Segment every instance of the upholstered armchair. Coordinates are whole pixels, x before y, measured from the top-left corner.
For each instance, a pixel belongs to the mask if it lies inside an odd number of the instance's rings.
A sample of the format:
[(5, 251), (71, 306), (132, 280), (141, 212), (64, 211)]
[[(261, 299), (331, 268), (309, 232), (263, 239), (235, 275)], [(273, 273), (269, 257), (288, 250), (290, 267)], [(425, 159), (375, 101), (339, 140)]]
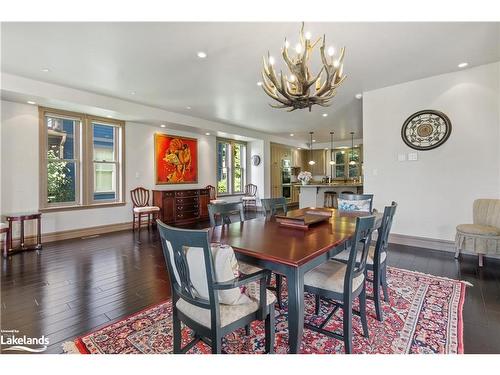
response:
[(487, 254), (496, 255), (500, 254), (500, 199), (476, 199), (473, 204), (473, 224), (461, 224), (457, 226), (456, 241), (456, 249), (455, 258), (458, 258), (462, 250), (474, 252), (479, 255), (479, 266), (483, 267), (483, 255)]

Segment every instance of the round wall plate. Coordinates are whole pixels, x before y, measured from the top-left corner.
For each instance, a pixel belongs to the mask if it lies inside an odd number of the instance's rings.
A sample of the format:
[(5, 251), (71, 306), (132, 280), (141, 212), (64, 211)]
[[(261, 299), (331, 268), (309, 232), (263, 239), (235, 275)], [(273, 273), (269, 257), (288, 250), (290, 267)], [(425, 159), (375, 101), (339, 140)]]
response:
[(434, 110), (423, 110), (413, 114), (407, 118), (402, 127), (401, 136), (406, 145), (417, 150), (430, 150), (438, 147), (445, 143), (451, 134), (452, 127), (450, 119), (442, 112)]
[(251, 157), (252, 163), (255, 167), (256, 166), (260, 165), (261, 161), (261, 159), (259, 155), (254, 155)]

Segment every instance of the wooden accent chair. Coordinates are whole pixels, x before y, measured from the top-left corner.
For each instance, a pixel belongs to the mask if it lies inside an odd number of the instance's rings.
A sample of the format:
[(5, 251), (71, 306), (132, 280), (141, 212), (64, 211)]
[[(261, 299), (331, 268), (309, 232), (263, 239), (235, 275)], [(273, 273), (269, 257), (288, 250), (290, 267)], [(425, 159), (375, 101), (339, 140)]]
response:
[(217, 194), (217, 190), (214, 186), (210, 185), (207, 185), (206, 188), (207, 189), (209, 190), (210, 199), (210, 203), (215, 204), (226, 203), (226, 201), (221, 199), (218, 199)]
[[(170, 227), (157, 220), (164, 257), (167, 264), (172, 290), (173, 348), (174, 353), (186, 353), (201, 340), (211, 346), (212, 353), (217, 354), (221, 353), (222, 338), (229, 333), (239, 328), (248, 327), (254, 320), (265, 320), (265, 349), (267, 353), (274, 353), (274, 304), (275, 300), (274, 295), (266, 290), (266, 281), (269, 276), (269, 271), (262, 270), (250, 275), (246, 275), (222, 282), (216, 280), (216, 274), (212, 250), (210, 244), (208, 230), (189, 230)], [(219, 295), (221, 291), (226, 291), (246, 285), (250, 302), (241, 304), (230, 305), (219, 303)], [(203, 280), (204, 294), (206, 291), (207, 297), (200, 297), (200, 293), (193, 285), (195, 274), (189, 271), (195, 268), (205, 271), (206, 278), (198, 277), (197, 281)], [(181, 322), (194, 331), (194, 339), (182, 348)], [(194, 257), (199, 264), (194, 264), (190, 252), (201, 251), (203, 257)]]
[(264, 209), (266, 216), (268, 213), (272, 216), (276, 215), (277, 210), (278, 208), (282, 208), (284, 214), (288, 213), (287, 212), (287, 203), (286, 198), (282, 197), (278, 198), (273, 198), (261, 199), (262, 205)]
[[(364, 201), (369, 200), (369, 212), (371, 213), (373, 209), (373, 194), (352, 194), (344, 193), (344, 192), (339, 195), (338, 200), (360, 201)], [(341, 205), (339, 202), (338, 205), (339, 210), (342, 210)]]
[(257, 210), (257, 186), (253, 184), (249, 184), (245, 185), (245, 194), (241, 199), (243, 204), (243, 208), (246, 209), (251, 206), (256, 210)]
[(147, 216), (148, 230), (151, 224), (151, 217), (153, 220), (158, 217), (160, 211), (159, 207), (149, 205), (150, 195), (149, 190), (142, 187), (138, 187), (130, 191), (133, 207), (133, 231), (135, 231), (136, 217), (138, 220), (138, 228), (140, 233), (141, 225), (141, 219), (143, 215)]
[[(365, 285), (366, 265), (372, 233), (375, 223), (375, 215), (356, 218), (356, 227), (349, 253), (349, 258), (347, 264), (331, 260), (306, 273), (304, 277), (304, 291), (316, 295), (316, 315), (319, 315), (320, 310), (319, 306), (320, 298), (327, 298), (335, 307), (320, 326), (305, 324), (306, 328), (344, 341), (345, 352), (350, 353), (352, 349), (352, 314), (360, 316), (365, 338), (369, 336), (366, 312), (366, 294)], [(343, 309), (343, 335), (323, 329), (339, 307)], [(359, 300), (359, 311), (353, 311), (353, 301), (357, 296)], [(360, 262), (356, 262), (359, 247), (362, 252)]]
[(500, 199), (476, 199), (473, 204), (473, 224), (461, 224), (456, 227), (456, 234), (455, 243), (456, 249), (455, 258), (459, 258), (460, 254), (462, 250), (470, 251), (478, 254), (479, 260), (479, 267), (483, 267), (483, 257), (485, 254), (500, 255)]
[[(385, 207), (381, 225), (377, 230), (378, 234), (377, 241), (375, 246), (370, 246), (366, 266), (368, 270), (373, 272), (373, 279), (365, 279), (373, 284), (373, 297), (367, 297), (373, 299), (375, 307), (377, 319), (383, 322), (383, 317), (380, 299), (380, 288), (382, 288), (385, 302), (389, 302), (389, 297), (387, 280), (386, 275), (387, 264), (388, 242), (389, 236), (397, 206), (397, 202), (392, 202), (391, 206)], [(347, 249), (334, 257), (333, 259), (344, 263), (348, 262), (350, 253)], [(360, 262), (363, 252), (359, 251), (355, 262)]]

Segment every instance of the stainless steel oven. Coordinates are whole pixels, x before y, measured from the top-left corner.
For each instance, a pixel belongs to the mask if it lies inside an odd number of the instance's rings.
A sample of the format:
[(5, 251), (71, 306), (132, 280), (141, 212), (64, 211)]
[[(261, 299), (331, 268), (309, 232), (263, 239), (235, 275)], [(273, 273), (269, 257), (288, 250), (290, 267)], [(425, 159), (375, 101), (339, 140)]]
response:
[(291, 197), (291, 191), (292, 187), (289, 183), (288, 185), (283, 184), (282, 187), (282, 196), (285, 198), (290, 199)]

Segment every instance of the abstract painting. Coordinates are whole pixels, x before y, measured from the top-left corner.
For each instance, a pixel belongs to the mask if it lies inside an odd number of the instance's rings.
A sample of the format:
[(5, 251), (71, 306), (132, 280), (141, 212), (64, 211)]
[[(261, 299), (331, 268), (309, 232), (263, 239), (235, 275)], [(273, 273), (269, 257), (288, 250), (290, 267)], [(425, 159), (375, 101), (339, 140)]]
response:
[(189, 138), (178, 136), (169, 135), (161, 133), (156, 133), (154, 137), (155, 149), (155, 168), (156, 184), (182, 184), (197, 183), (198, 179), (198, 158), (197, 139)]

